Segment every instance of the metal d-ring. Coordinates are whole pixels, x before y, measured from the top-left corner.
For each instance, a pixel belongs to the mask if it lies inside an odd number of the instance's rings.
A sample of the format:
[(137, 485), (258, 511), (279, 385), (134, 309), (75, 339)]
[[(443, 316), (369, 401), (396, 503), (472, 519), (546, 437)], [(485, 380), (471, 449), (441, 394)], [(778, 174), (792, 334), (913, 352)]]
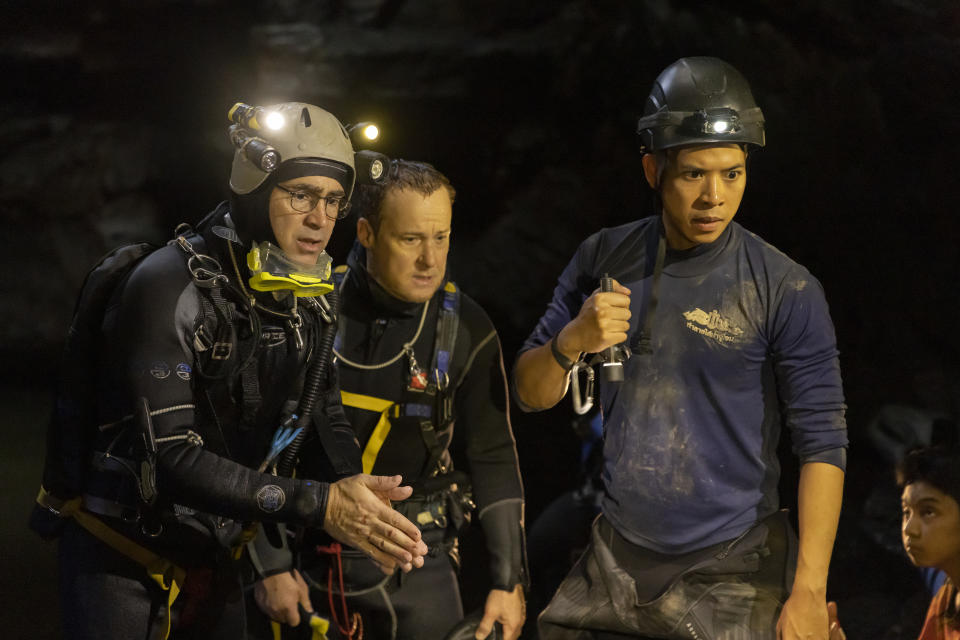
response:
[(440, 371), (437, 367), (434, 370), (434, 377), (439, 391), (444, 391), (449, 385), (449, 377), (447, 371)]
[(187, 266), (196, 285), (203, 288), (213, 288), (219, 282), (226, 282), (227, 278), (222, 272), (222, 268), (219, 262), (215, 258), (205, 255), (195, 253), (188, 259)]

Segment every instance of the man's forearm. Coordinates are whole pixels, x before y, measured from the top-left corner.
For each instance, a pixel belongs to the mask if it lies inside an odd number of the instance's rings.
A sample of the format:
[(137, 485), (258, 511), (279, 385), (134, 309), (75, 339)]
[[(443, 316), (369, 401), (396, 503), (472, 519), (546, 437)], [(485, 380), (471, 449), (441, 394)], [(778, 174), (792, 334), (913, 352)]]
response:
[(837, 529), (842, 500), (844, 471), (834, 465), (818, 462), (810, 462), (801, 467), (798, 495), (799, 545), (798, 564), (793, 586), (795, 590), (800, 589), (825, 594), (828, 571)]
[(518, 398), (523, 405), (531, 409), (539, 410), (551, 408), (563, 398), (567, 389), (567, 373), (552, 355), (550, 345), (546, 344), (525, 352), (518, 358), (515, 369), (515, 387)]

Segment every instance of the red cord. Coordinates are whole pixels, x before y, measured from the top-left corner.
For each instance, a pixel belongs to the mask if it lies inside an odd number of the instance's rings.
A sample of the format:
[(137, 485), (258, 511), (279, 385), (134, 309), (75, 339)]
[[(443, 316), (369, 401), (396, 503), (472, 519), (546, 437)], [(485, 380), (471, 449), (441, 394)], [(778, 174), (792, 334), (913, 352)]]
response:
[[(334, 555), (338, 573), (339, 589), (343, 614), (343, 623), (338, 616), (334, 605), (333, 592), (333, 567), (328, 568), (328, 599), (331, 615), (341, 634), (345, 636), (347, 640), (363, 640), (363, 629), (362, 620), (358, 612), (354, 612), (351, 616), (348, 610), (346, 600), (341, 555), (342, 547), (338, 542), (334, 542), (328, 546), (317, 545), (316, 549), (318, 553)], [(352, 624), (349, 629), (345, 625), (352, 619)]]

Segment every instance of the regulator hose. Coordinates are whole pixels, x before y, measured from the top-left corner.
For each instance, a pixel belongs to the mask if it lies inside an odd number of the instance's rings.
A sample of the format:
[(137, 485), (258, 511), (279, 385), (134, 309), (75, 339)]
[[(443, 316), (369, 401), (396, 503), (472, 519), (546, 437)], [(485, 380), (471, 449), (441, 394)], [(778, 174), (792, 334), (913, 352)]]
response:
[(325, 323), (322, 328), (317, 350), (313, 357), (307, 373), (297, 412), (298, 418), (296, 423), (300, 430), (294, 441), (289, 444), (281, 455), (277, 469), (278, 475), (288, 477), (292, 476), (299, 450), (308, 432), (317, 400), (327, 386), (328, 380), (330, 358), (337, 330), (337, 321), (336, 312), (338, 305), (338, 293), (334, 290), (324, 296), (329, 306), (330, 321)]

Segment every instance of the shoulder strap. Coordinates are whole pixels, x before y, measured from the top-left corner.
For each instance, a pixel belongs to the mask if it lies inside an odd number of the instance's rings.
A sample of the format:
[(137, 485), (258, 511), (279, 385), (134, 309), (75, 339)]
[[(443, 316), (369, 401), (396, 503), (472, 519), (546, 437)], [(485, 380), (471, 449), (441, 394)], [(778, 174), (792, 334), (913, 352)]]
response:
[(436, 389), (432, 419), (420, 420), (421, 436), (429, 454), (424, 470), (427, 476), (433, 475), (443, 455), (444, 450), (439, 441), (437, 431), (445, 429), (453, 419), (453, 407), (454, 391), (450, 383), (450, 372), (459, 324), (460, 296), (459, 290), (454, 282), (448, 281), (444, 286), (438, 314), (433, 357), (430, 374), (431, 381)]
[(454, 282), (448, 280), (443, 289), (443, 294), (437, 322), (433, 359), (430, 376), (440, 393), (444, 393), (448, 389), (450, 382), (449, 374), (459, 323), (460, 294), (459, 290)]

